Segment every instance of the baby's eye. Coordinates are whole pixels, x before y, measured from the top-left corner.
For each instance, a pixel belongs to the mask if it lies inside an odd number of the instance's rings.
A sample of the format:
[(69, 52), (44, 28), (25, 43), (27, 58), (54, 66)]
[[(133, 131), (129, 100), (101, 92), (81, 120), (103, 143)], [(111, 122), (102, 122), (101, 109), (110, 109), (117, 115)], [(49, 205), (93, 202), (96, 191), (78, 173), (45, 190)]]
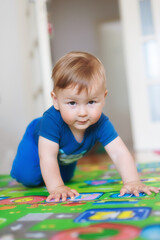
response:
[(76, 104), (76, 102), (75, 101), (71, 101), (67, 103), (70, 105), (73, 106), (77, 105)]
[(97, 102), (93, 100), (92, 100), (88, 102), (88, 104), (92, 104), (91, 105)]

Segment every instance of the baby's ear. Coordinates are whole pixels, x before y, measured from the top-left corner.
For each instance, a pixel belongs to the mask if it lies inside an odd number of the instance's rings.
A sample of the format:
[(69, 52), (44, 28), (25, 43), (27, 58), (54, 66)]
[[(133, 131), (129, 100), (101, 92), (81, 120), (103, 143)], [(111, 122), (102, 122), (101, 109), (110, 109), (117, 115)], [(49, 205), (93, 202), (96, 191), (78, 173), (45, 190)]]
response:
[(105, 90), (105, 91), (104, 95), (105, 99), (108, 93), (108, 90)]
[(56, 110), (59, 110), (59, 107), (57, 97), (55, 92), (53, 91), (52, 90), (51, 95), (53, 101), (53, 105)]

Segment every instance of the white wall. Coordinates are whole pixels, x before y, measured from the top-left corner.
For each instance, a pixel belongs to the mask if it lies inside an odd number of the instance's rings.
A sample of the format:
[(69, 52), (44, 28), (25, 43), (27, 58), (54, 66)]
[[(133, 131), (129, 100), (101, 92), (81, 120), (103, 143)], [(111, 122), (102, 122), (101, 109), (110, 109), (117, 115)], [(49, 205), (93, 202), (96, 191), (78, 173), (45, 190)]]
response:
[[(21, 45), (18, 26), (18, 18), (16, 4), (15, 0), (7, 0), (1, 1), (0, 8), (0, 29), (1, 33), (0, 44), (0, 104), (0, 173), (8, 171), (8, 167), (7, 165), (11, 166), (11, 159), (13, 159), (18, 142), (26, 125), (27, 113), (25, 109), (25, 90), (23, 86), (23, 73), (22, 58), (20, 50), (20, 45)], [(3, 168), (4, 164), (7, 170)]]
[[(19, 142), (23, 134), (28, 123), (34, 118), (41, 116), (46, 108), (51, 105), (50, 88), (51, 84), (51, 68), (50, 49), (47, 31), (47, 23), (44, 1), (42, 0), (37, 2), (25, 0), (7, 0), (1, 1), (0, 8), (0, 28), (1, 32), (0, 47), (0, 118), (0, 173), (9, 173), (16, 151)], [(43, 51), (45, 48), (45, 54)]]
[(128, 97), (127, 80), (125, 70), (123, 48), (122, 29), (120, 21), (112, 21), (110, 22), (106, 22), (102, 23), (99, 27), (100, 51), (102, 61), (106, 70), (107, 81), (108, 95), (106, 99), (105, 111), (108, 116), (114, 121), (114, 125), (118, 132), (121, 137), (127, 145), (130, 150), (132, 150), (133, 144), (132, 140), (131, 125), (129, 107)]

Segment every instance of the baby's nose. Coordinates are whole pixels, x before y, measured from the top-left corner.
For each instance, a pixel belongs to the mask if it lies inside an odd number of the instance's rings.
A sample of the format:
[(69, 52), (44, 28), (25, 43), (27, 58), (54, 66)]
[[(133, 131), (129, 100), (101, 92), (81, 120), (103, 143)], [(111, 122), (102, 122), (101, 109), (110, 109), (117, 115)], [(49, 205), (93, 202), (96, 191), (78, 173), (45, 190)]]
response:
[(79, 113), (78, 111), (79, 116), (86, 116), (87, 114), (87, 108), (84, 106), (80, 106), (79, 109)]

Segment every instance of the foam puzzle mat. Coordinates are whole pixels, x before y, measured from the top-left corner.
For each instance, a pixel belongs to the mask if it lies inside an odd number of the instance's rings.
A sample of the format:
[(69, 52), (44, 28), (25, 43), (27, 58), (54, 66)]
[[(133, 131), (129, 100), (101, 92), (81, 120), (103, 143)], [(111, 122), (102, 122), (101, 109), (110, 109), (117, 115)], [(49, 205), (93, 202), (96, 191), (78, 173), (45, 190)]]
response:
[[(54, 201), (48, 202), (45, 201), (48, 193), (45, 187), (35, 188), (27, 188), (18, 183), (8, 175), (0, 176), (0, 240), (23, 240), (36, 239), (47, 240), (45, 239), (54, 240), (103, 240), (107, 239), (112, 240), (129, 240), (133, 239), (140, 240), (160, 240), (160, 194), (153, 193), (149, 196), (143, 193), (136, 197), (131, 194), (126, 194), (122, 197), (119, 196), (119, 191), (122, 185), (120, 177), (112, 164), (108, 163), (99, 165), (92, 164), (78, 165), (75, 176), (68, 186), (77, 190), (81, 194), (73, 200), (68, 199), (68, 201), (56, 203)], [(160, 187), (160, 163), (151, 163), (149, 164), (141, 164), (137, 165), (142, 181), (148, 185)]]

